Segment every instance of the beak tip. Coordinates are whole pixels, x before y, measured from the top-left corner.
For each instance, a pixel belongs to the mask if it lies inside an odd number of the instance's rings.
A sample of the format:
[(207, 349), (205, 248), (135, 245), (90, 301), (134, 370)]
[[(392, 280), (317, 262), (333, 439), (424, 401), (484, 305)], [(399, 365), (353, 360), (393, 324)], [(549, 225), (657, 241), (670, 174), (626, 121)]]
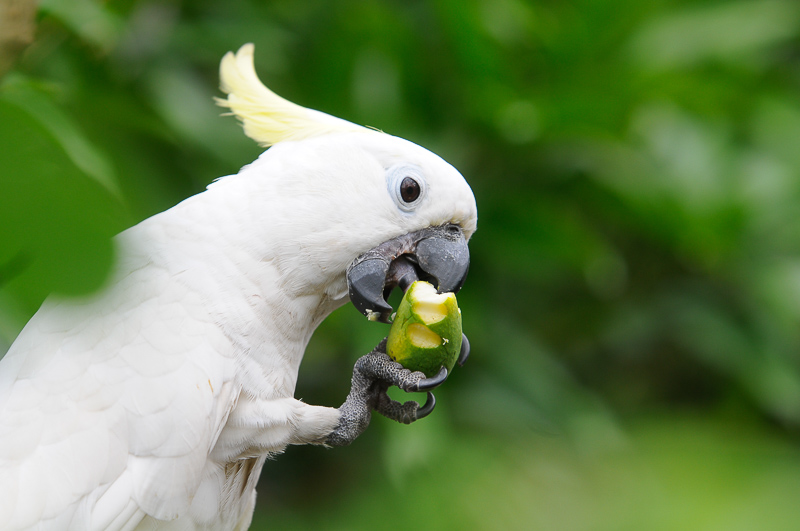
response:
[(469, 251), (464, 235), (460, 231), (456, 234), (449, 232), (422, 240), (417, 247), (416, 255), (422, 269), (436, 279), (437, 291), (441, 293), (450, 292), (457, 293), (463, 285), (468, 273), (470, 261)]
[(371, 321), (379, 321), (386, 322), (393, 309), (383, 298), (384, 283), (388, 265), (382, 260), (371, 259), (363, 261), (349, 268), (347, 275), (349, 297), (354, 306)]

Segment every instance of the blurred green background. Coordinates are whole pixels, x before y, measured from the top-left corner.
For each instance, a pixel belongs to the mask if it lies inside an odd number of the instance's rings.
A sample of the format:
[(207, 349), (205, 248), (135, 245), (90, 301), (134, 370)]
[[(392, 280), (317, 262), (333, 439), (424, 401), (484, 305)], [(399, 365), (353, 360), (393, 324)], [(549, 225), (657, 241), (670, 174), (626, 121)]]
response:
[[(796, 530), (800, 519), (800, 171), (800, 4), (794, 1), (604, 0), (411, 0), (145, 1), (41, 0), (34, 38), (0, 82), (0, 353), (49, 292), (80, 295), (100, 286), (114, 258), (109, 236), (198, 192), (215, 178), (236, 172), (261, 152), (211, 100), (219, 95), (217, 65), (223, 53), (254, 41), (258, 74), (272, 89), (295, 102), (402, 136), (432, 149), (459, 168), (475, 191), (480, 214), (469, 279), (459, 298), (474, 354), (439, 391), (436, 414), (408, 427), (376, 417), (367, 433), (348, 448), (292, 447), (264, 467), (253, 529)], [(338, 406), (347, 395), (352, 364), (387, 332), (346, 306), (327, 319), (313, 339), (300, 373), (297, 396), (313, 403)]]

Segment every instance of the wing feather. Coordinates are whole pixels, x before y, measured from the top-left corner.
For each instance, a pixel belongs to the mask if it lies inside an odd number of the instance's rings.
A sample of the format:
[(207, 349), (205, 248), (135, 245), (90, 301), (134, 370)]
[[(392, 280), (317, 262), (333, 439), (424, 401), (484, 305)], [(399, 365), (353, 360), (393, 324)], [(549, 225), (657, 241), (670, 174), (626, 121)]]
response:
[(47, 301), (0, 363), (0, 529), (134, 529), (145, 515), (168, 520), (187, 510), (200, 483), (207, 456), (238, 396), (225, 379), (234, 372), (223, 353), (229, 350), (211, 317), (178, 303), (191, 295), (183, 284), (160, 282), (170, 272), (151, 266), (123, 278), (108, 292), (79, 305)]

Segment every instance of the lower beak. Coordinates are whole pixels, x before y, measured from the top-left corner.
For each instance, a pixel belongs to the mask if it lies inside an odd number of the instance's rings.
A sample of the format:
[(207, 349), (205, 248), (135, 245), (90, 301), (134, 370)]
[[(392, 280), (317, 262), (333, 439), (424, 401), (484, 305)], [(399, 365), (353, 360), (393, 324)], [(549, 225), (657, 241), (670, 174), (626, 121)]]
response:
[(448, 224), (430, 228), (403, 235), (383, 243), (358, 257), (347, 269), (347, 277), (350, 299), (358, 310), (370, 319), (388, 323), (393, 309), (386, 301), (393, 288), (399, 285), (404, 291), (414, 280), (426, 280), (436, 286), (439, 292), (457, 292), (465, 281), (469, 266), (469, 253), (465, 237), (457, 225)]

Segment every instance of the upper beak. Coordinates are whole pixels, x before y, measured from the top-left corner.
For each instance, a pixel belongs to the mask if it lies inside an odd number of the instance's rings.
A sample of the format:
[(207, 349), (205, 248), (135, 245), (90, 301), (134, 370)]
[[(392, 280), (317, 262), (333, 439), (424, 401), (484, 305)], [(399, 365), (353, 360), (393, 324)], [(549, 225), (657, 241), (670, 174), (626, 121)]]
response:
[(394, 287), (399, 286), (405, 290), (415, 280), (427, 280), (436, 286), (439, 292), (457, 292), (465, 281), (469, 266), (469, 253), (466, 240), (460, 227), (451, 223), (436, 227), (430, 227), (389, 240), (359, 256), (347, 269), (347, 277), (350, 299), (358, 310), (370, 319), (388, 323), (393, 308), (385, 301)]

